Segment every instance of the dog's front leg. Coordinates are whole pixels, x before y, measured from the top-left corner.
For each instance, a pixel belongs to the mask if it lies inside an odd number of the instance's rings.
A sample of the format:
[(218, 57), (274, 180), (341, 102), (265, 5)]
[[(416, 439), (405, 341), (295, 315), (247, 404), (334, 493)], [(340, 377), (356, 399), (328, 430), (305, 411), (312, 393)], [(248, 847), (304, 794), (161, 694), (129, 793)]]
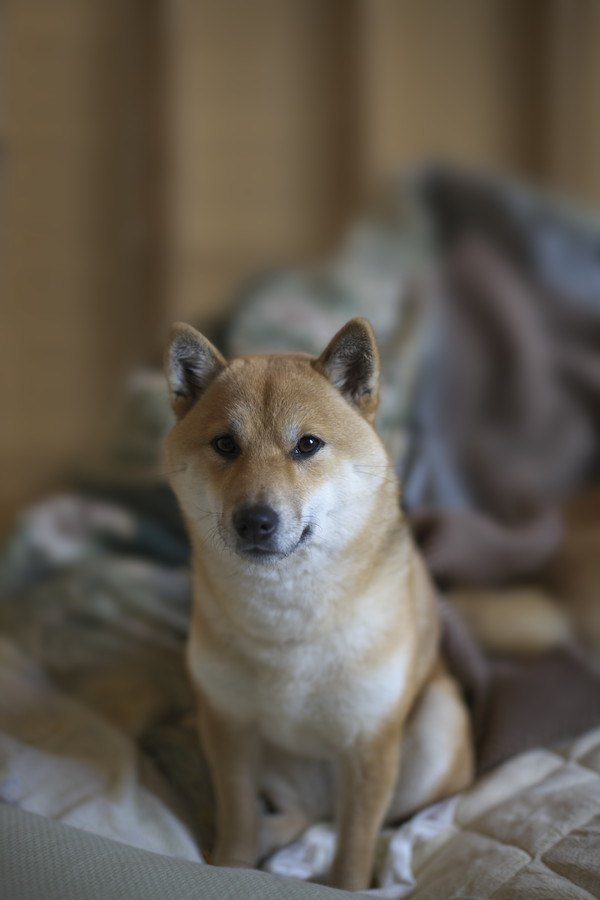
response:
[(332, 870), (332, 882), (337, 887), (354, 891), (363, 890), (369, 887), (372, 876), (376, 841), (392, 797), (397, 777), (399, 761), (400, 728), (389, 728), (369, 740), (363, 739), (338, 759), (336, 792), (338, 820), (338, 843)]
[(215, 865), (235, 867), (255, 867), (258, 858), (259, 824), (257, 793), (258, 737), (252, 730), (235, 724), (216, 712), (201, 700), (199, 707), (199, 725), (202, 744), (210, 767), (216, 804), (216, 838), (211, 860)]

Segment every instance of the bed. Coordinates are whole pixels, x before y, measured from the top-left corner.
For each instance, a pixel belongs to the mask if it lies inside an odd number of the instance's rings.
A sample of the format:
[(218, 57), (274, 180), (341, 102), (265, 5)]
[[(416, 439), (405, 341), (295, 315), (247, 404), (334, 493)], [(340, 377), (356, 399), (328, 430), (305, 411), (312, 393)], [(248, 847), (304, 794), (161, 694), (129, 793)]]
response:
[[(190, 604), (187, 543), (161, 460), (161, 442), (171, 419), (162, 375), (154, 368), (135, 373), (125, 388), (120, 422), (109, 445), (95, 458), (73, 467), (62, 490), (23, 512), (0, 552), (0, 895), (10, 900), (29, 898), (310, 897), (343, 895), (319, 883), (334, 852), (332, 823), (316, 823), (296, 842), (265, 861), (262, 872), (217, 870), (203, 862), (214, 828), (211, 786), (194, 727), (192, 696), (182, 661)], [(212, 336), (231, 353), (277, 348), (315, 351), (353, 314), (369, 314), (381, 340), (384, 378), (380, 427), (403, 482), (404, 505), (434, 576), (448, 589), (456, 620), (465, 588), (482, 610), (481, 587), (498, 598), (509, 583), (552, 593), (548, 575), (564, 544), (559, 499), (570, 492), (592, 490), (598, 458), (600, 303), (599, 223), (515, 186), (476, 181), (452, 172), (429, 172), (406, 192), (393, 217), (378, 214), (357, 226), (338, 255), (319, 271), (282, 273), (253, 282), (224, 331)], [(493, 649), (451, 628), (447, 650), (470, 703), (478, 749), (478, 779), (470, 789), (414, 816), (381, 836), (373, 895), (393, 898), (600, 897), (600, 681), (596, 644), (584, 647), (562, 606), (563, 626), (541, 629), (552, 636), (526, 661), (496, 657), (511, 651), (511, 638)], [(477, 408), (493, 412), (478, 423), (477, 467), (460, 433), (448, 437), (438, 428), (439, 384), (450, 374), (449, 384), (478, 384)], [(447, 357), (445, 337), (452, 329), (462, 350), (475, 296), (480, 332), (468, 332), (481, 351)], [(498, 435), (512, 453), (504, 481), (496, 487)], [(507, 341), (517, 347), (509, 378), (495, 378)], [(539, 466), (540, 444), (554, 421), (561, 421), (561, 433)], [(585, 583), (589, 610), (596, 616), (598, 580)], [(563, 240), (562, 269), (544, 249)], [(503, 514), (507, 495), (528, 517)], [(569, 600), (570, 581), (563, 579), (555, 599)], [(513, 595), (503, 612), (526, 606)], [(551, 607), (541, 604), (538, 625)]]

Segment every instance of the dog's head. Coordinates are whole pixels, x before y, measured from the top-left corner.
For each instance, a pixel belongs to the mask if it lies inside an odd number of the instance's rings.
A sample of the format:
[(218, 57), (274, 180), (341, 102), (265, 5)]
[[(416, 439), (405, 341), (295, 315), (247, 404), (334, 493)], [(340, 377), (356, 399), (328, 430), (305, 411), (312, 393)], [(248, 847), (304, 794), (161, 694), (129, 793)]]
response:
[(175, 324), (166, 356), (166, 370), (176, 422), (167, 439), (166, 449), (171, 481), (191, 531), (218, 553), (234, 554), (249, 562), (276, 562), (316, 546), (329, 550), (348, 544), (375, 506), (380, 489), (393, 481), (384, 448), (373, 427), (379, 391), (379, 357), (371, 326), (365, 319), (354, 319), (338, 332), (318, 359), (302, 354), (264, 355), (238, 358), (228, 363), (215, 347), (189, 325)]

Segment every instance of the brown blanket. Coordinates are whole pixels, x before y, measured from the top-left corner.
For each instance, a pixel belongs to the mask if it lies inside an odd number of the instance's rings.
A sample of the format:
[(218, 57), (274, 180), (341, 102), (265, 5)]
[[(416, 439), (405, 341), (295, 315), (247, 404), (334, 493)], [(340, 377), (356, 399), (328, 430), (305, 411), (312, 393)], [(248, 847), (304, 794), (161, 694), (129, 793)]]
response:
[(462, 685), (472, 713), (478, 772), (482, 772), (518, 753), (540, 746), (548, 747), (563, 739), (576, 736), (600, 724), (600, 665), (573, 643), (558, 646), (549, 652), (526, 660), (491, 659), (484, 654), (478, 643), (449, 604), (445, 602), (442, 606), (444, 626), (443, 650), (449, 666)]
[[(418, 452), (430, 455), (431, 483), (443, 481), (449, 471), (460, 488), (460, 501), (441, 506), (436, 489), (413, 498), (411, 511), (415, 529), (435, 576), (444, 584), (494, 584), (538, 575), (560, 546), (563, 532), (558, 504), (569, 492), (588, 481), (598, 463), (600, 402), (600, 222), (595, 247), (588, 230), (571, 228), (566, 214), (491, 181), (448, 171), (427, 176), (424, 189), (443, 240), (441, 269), (442, 291), (437, 311), (438, 341), (422, 394), (420, 419), (423, 431)], [(410, 470), (404, 475), (410, 497)]]
[[(426, 172), (418, 186), (437, 226), (440, 242), (440, 292), (434, 303), (438, 334), (417, 407), (414, 456), (419, 466), (419, 491), (411, 486), (411, 461), (402, 473), (413, 528), (433, 573), (441, 587), (528, 584), (542, 586), (575, 617), (575, 633), (600, 654), (600, 533), (589, 529), (589, 522), (600, 522), (600, 493), (594, 493), (600, 450), (600, 225), (531, 193), (493, 180), (449, 170)], [(494, 658), (486, 655), (450, 606), (445, 606), (445, 652), (471, 703), (480, 771), (520, 751), (573, 736), (600, 723), (600, 667), (572, 641), (527, 660)], [(565, 500), (577, 490), (586, 496), (588, 529), (583, 535), (563, 514)]]

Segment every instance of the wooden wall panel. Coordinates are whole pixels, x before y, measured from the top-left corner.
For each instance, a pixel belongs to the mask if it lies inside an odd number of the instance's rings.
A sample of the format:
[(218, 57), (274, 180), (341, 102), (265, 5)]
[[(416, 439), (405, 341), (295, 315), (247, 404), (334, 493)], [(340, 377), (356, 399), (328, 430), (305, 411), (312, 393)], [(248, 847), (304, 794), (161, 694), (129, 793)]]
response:
[(168, 161), (169, 302), (177, 316), (214, 315), (228, 301), (241, 279), (268, 265), (315, 256), (332, 242), (351, 201), (355, 182), (355, 99), (353, 90), (354, 4), (349, 0), (253, 0), (174, 0), (165, 7), (168, 16), (167, 35)]
[(43, 484), (53, 482), (64, 465), (86, 447), (95, 445), (118, 398), (124, 371), (147, 353), (149, 322), (156, 314), (140, 293), (145, 224), (139, 210), (140, 184), (135, 179), (144, 155), (140, 152), (139, 79), (135, 76), (142, 57), (137, 37), (139, 23), (132, 2), (77, 0), (17, 0), (7, 3), (3, 23), (6, 30), (4, 154), (1, 257), (0, 402), (4, 416), (0, 446), (0, 504), (12, 509), (20, 499), (34, 494)]
[(560, 190), (578, 197), (589, 205), (600, 206), (600, 4), (595, 0), (550, 0), (547, 7), (549, 40), (545, 76), (547, 119), (543, 174), (548, 183)]
[(378, 179), (399, 166), (440, 159), (531, 175), (536, 165), (530, 132), (536, 128), (536, 93), (538, 87), (540, 4), (537, 0), (455, 0), (446, 3), (439, 0), (366, 0), (362, 3), (363, 41), (363, 135), (365, 165), (371, 179)]

